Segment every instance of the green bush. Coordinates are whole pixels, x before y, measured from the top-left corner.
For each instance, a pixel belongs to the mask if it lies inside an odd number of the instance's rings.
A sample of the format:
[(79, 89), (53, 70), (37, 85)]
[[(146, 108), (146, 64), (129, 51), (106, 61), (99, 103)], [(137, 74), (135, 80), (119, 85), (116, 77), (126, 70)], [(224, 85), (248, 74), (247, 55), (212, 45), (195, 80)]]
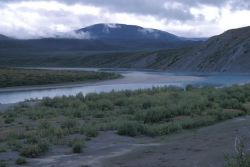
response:
[(161, 107), (153, 107), (155, 108), (151, 108), (145, 111), (143, 112), (145, 112), (144, 123), (156, 123), (161, 121), (166, 118), (170, 118), (171, 117), (171, 113), (170, 112), (165, 109), (167, 108)]
[(103, 100), (96, 101), (96, 104), (98, 108), (102, 111), (112, 110), (114, 108), (113, 103), (109, 100), (105, 99), (101, 99)]
[(23, 156), (31, 158), (35, 158), (39, 156), (43, 153), (37, 144), (33, 145), (29, 145), (22, 148), (20, 154)]
[(73, 119), (66, 119), (66, 120), (62, 122), (61, 127), (61, 128), (66, 129), (73, 129), (77, 127), (77, 121)]
[(33, 158), (39, 157), (41, 155), (47, 152), (48, 152), (49, 148), (49, 145), (47, 141), (43, 140), (42, 140), (37, 144), (30, 144), (23, 147), (20, 152), (21, 155), (26, 157)]
[(151, 136), (152, 137), (166, 135), (176, 132), (182, 129), (180, 125), (178, 124), (168, 123), (164, 123), (166, 124), (155, 124), (150, 126), (146, 126), (146, 127), (142, 133), (143, 134), (147, 136)]
[(0, 167), (7, 167), (7, 165), (5, 161), (0, 160)]
[(118, 133), (119, 135), (123, 135), (133, 137), (138, 135), (142, 133), (144, 129), (143, 125), (140, 124), (136, 122), (127, 122), (123, 123), (119, 126), (117, 134)]
[(191, 118), (189, 119), (183, 120), (179, 122), (180, 126), (184, 129), (190, 129), (197, 128), (203, 126), (207, 126), (212, 124), (216, 122), (217, 118), (213, 116), (204, 116), (202, 117)]
[(7, 144), (12, 151), (16, 151), (20, 150), (21, 146), (22, 148), (21, 142), (15, 139), (11, 139), (9, 138), (7, 142)]
[(86, 136), (89, 137), (97, 137), (98, 136), (98, 132), (96, 128), (87, 128), (85, 131)]
[(224, 99), (221, 103), (221, 107), (227, 109), (241, 109), (242, 107), (241, 103), (239, 102), (240, 101), (234, 98), (230, 98), (232, 99)]
[(6, 152), (7, 151), (6, 148), (2, 147), (0, 147), (0, 153)]
[(19, 158), (16, 160), (16, 164), (19, 165), (23, 165), (27, 164), (27, 160), (24, 158)]
[(236, 151), (236, 154), (232, 156), (226, 156), (226, 163), (225, 167), (250, 167), (250, 155), (247, 151), (246, 146), (245, 148), (245, 144), (242, 139), (240, 139), (236, 138), (236, 143), (235, 147)]
[(73, 153), (81, 153), (83, 148), (85, 145), (84, 141), (82, 140), (74, 140), (72, 144), (72, 149)]
[(5, 124), (9, 124), (15, 121), (15, 119), (10, 117), (8, 117), (4, 120)]
[(79, 82), (94, 81), (108, 79), (112, 79), (121, 77), (121, 75), (113, 73), (97, 72), (70, 71), (42, 70), (24, 69), (6, 68), (0, 68), (0, 87), (24, 86), (29, 85), (38, 85), (53, 84), (67, 82)]

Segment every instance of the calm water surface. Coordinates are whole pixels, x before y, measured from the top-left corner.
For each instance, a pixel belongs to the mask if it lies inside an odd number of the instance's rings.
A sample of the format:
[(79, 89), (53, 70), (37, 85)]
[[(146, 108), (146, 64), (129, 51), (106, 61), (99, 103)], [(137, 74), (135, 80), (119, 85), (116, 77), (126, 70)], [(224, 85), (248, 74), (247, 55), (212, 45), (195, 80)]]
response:
[[(40, 87), (32, 87), (4, 89), (0, 89), (0, 103), (5, 104), (21, 102), (25, 100), (34, 99), (41, 99), (45, 97), (67, 96), (74, 95), (81, 93), (85, 94), (92, 93), (109, 92), (113, 90), (117, 91), (122, 90), (132, 90), (148, 88), (157, 87), (169, 86), (173, 86), (184, 87), (189, 84), (194, 85), (202, 86), (206, 85), (219, 86), (229, 86), (235, 84), (241, 84), (250, 83), (250, 75), (236, 74), (232, 75), (228, 74), (209, 74), (205, 75), (193, 74), (178, 74), (162, 72), (145, 72), (135, 71), (116, 71), (123, 74), (124, 78), (114, 80), (104, 81), (94, 83), (76, 84), (60, 86)], [(92, 70), (96, 71), (96, 69), (81, 69), (77, 68), (76, 70), (81, 70), (85, 71), (88, 70)]]

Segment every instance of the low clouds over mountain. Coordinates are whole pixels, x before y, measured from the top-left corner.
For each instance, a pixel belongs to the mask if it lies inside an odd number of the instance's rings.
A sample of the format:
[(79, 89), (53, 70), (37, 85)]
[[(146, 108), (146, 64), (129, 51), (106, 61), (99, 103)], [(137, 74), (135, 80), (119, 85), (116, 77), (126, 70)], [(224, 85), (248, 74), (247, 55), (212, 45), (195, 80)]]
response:
[(1, 20), (0, 25), (0, 34), (22, 38), (28, 38), (51, 37), (61, 33), (69, 32), (75, 29), (98, 23), (113, 23), (134, 24), (145, 27), (158, 29), (170, 32), (181, 36), (192, 37), (210, 36), (218, 34), (228, 29), (250, 25), (250, 20), (241, 18), (247, 18), (250, 14), (250, 1), (246, 0), (173, 0), (113, 0), (40, 0), (8, 0), (0, 2), (0, 16)]

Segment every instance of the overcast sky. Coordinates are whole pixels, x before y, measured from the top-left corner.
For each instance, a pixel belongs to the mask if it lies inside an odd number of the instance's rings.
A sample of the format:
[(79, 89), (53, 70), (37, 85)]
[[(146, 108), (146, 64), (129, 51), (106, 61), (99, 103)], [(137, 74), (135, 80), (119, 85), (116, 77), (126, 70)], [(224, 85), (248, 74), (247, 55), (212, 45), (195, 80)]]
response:
[(170, 32), (180, 36), (189, 37), (206, 37), (219, 34), (226, 30), (250, 25), (250, 0), (59, 0), (0, 0), (0, 34), (22, 38), (50, 37), (58, 33), (67, 32), (97, 23), (119, 23), (137, 25), (148, 28), (154, 28)]

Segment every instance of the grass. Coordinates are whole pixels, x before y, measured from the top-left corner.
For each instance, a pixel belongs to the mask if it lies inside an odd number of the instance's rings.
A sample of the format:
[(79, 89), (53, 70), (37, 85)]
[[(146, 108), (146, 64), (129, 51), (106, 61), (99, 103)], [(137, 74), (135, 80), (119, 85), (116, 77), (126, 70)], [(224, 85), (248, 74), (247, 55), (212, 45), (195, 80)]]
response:
[(142, 135), (151, 137), (162, 136), (178, 132), (187, 129), (193, 129), (214, 124), (218, 122), (249, 114), (250, 108), (250, 85), (235, 86), (218, 89), (209, 87), (199, 88), (194, 88), (185, 90), (173, 87), (156, 88), (133, 91), (123, 91), (97, 94), (93, 93), (83, 96), (81, 93), (76, 96), (49, 98), (44, 99), (31, 106), (26, 103), (23, 103), (8, 111), (0, 114), (0, 143), (2, 148), (7, 151), (14, 150), (20, 153), (21, 156), (28, 157), (38, 157), (45, 154), (56, 145), (70, 146), (75, 153), (80, 153), (84, 150), (84, 145), (83, 141), (98, 136), (100, 131), (107, 131), (111, 130), (118, 133), (116, 134), (134, 137)]
[(5, 161), (0, 161), (0, 167), (7, 167), (7, 165)]
[(43, 139), (41, 139), (41, 140), (37, 138), (38, 139), (34, 139), (36, 137), (32, 136), (31, 135), (31, 139), (33, 137), (34, 140), (30, 139), (32, 140), (27, 139), (27, 141), (25, 141), (29, 144), (27, 144), (21, 148), (20, 153), (20, 155), (31, 158), (35, 158), (40, 156), (41, 155), (45, 153), (49, 150), (49, 144)]
[(71, 71), (67, 71), (45, 70), (38, 70), (24, 69), (4, 68), (0, 68), (0, 88), (18, 86), (24, 86), (39, 85), (56, 84), (60, 83), (77, 82), (97, 81), (99, 80), (112, 79), (120, 77), (120, 75), (118, 74), (113, 73), (97, 72), (87, 72)]
[(27, 160), (24, 158), (19, 158), (16, 160), (16, 164), (19, 165), (23, 165), (27, 164)]
[(72, 142), (71, 146), (72, 144), (72, 152), (75, 153), (82, 153), (83, 150), (82, 150), (85, 145), (84, 141), (82, 140), (76, 139)]
[(226, 157), (226, 163), (225, 167), (249, 167), (250, 165), (250, 154), (248, 149), (246, 148), (245, 143), (242, 138), (236, 138), (235, 151), (235, 155), (227, 156)]

